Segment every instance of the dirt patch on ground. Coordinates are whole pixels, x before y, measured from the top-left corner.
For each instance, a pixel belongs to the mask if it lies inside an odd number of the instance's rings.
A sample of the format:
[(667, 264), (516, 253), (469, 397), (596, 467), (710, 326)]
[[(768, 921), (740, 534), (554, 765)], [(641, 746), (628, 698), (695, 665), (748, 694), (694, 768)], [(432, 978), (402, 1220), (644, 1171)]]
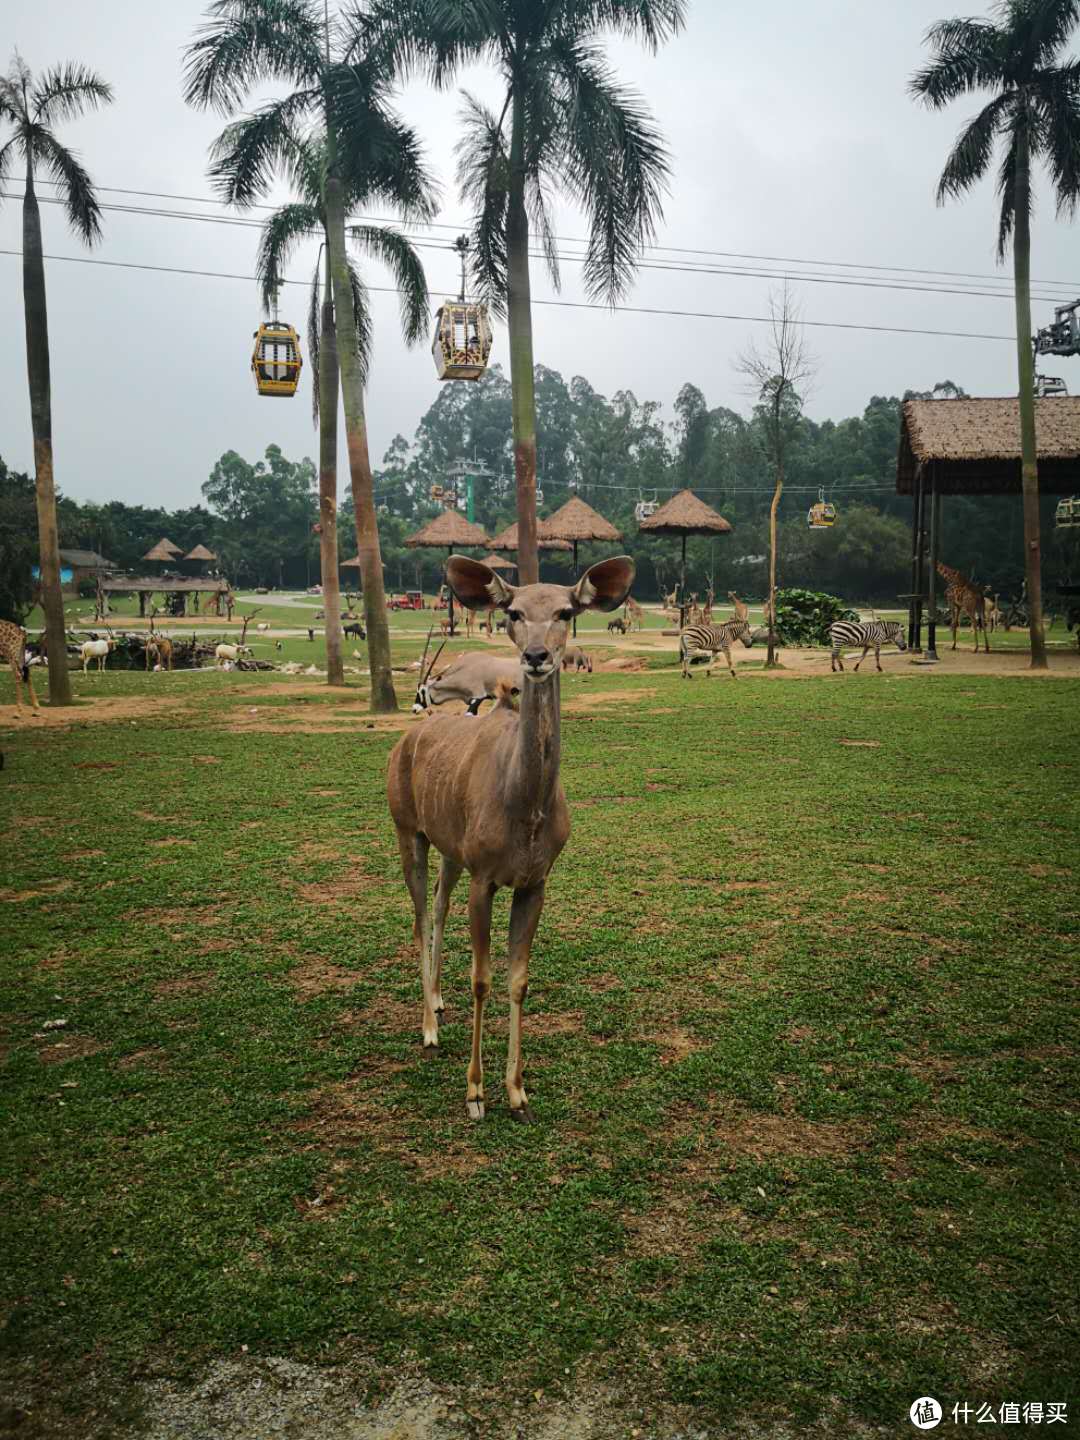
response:
[(597, 691), (586, 694), (575, 694), (572, 700), (563, 703), (562, 711), (571, 713), (590, 709), (605, 705), (624, 705), (654, 698), (657, 692), (654, 688)]
[(852, 747), (873, 748), (880, 748), (881, 742), (873, 740), (841, 738), (838, 743), (844, 746)]
[(162, 999), (180, 995), (204, 993), (210, 988), (212, 976), (208, 973), (177, 977), (157, 982), (154, 987), (154, 994)]
[(0, 902), (15, 903), (21, 903), (62, 893), (70, 889), (72, 882), (64, 879), (56, 879), (40, 882), (36, 887), (23, 890), (16, 890), (0, 888)]
[(123, 1070), (141, 1068), (156, 1071), (161, 1071), (165, 1069), (167, 1064), (167, 1052), (160, 1047), (147, 1047), (126, 1055), (117, 1061), (117, 1068)]
[(38, 1050), (38, 1058), (42, 1063), (53, 1064), (75, 1059), (85, 1058), (98, 1052), (103, 1048), (101, 1043), (91, 1037), (71, 1036), (49, 1043)]
[(853, 1124), (811, 1122), (795, 1114), (729, 1108), (722, 1111), (710, 1108), (703, 1117), (699, 1109), (677, 1102), (669, 1111), (674, 1129), (689, 1128), (700, 1129), (704, 1121), (709, 1137), (744, 1155), (748, 1155), (759, 1162), (786, 1158), (846, 1157), (865, 1142), (862, 1130)]
[(286, 979), (301, 1002), (323, 993), (345, 991), (354, 987), (362, 978), (357, 972), (345, 969), (321, 958), (308, 956), (287, 973)]
[(187, 708), (182, 697), (174, 696), (97, 697), (55, 710), (45, 704), (30, 718), (32, 712), (25, 708), (20, 712), (12, 705), (0, 705), (0, 729), (16, 726), (22, 730), (30, 726), (48, 728), (71, 728), (77, 726), (157, 718), (169, 714), (183, 713)]

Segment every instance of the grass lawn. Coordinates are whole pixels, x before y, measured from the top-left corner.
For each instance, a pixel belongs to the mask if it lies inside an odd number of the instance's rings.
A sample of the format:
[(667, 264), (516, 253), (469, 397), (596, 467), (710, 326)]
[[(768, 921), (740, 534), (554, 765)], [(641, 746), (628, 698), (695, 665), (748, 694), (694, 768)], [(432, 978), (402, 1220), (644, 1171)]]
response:
[[(454, 1435), (538, 1434), (549, 1416), (600, 1404), (599, 1435), (668, 1434), (681, 1425), (734, 1436), (820, 1421), (828, 1434), (909, 1433), (908, 1406), (920, 1394), (951, 1404), (1068, 1400), (1076, 1424), (1076, 956), (1080, 948), (1080, 681), (890, 673), (681, 683), (667, 655), (646, 672), (564, 680), (564, 777), (575, 830), (553, 876), (534, 954), (525, 1030), (526, 1080), (537, 1125), (511, 1126), (501, 1085), (506, 1039), (505, 967), (497, 961), (487, 1034), (489, 1121), (471, 1127), (463, 1109), (470, 1013), (463, 885), (449, 925), (442, 1056), (422, 1059), (418, 967), (383, 782), (394, 731), (372, 727), (357, 698), (257, 676), (173, 676), (174, 709), (139, 713), (156, 677), (120, 673), (75, 680), (77, 694), (132, 700), (123, 720), (3, 734), (0, 954), (4, 954), (0, 1234), (6, 1417), (19, 1436), (140, 1434), (142, 1383), (165, 1375), (193, 1385), (213, 1361), (270, 1356), (344, 1368), (371, 1400), (408, 1368), (457, 1404)], [(496, 903), (496, 958), (504, 952), (506, 895)]]

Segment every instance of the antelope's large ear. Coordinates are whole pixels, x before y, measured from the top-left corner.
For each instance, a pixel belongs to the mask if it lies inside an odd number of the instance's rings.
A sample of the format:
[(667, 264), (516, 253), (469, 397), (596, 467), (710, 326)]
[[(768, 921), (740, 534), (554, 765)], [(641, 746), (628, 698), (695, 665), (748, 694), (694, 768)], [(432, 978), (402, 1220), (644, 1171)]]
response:
[(463, 606), (474, 609), (489, 609), (492, 605), (504, 608), (510, 604), (516, 591), (515, 587), (507, 585), (497, 573), (482, 563), (467, 557), (453, 555), (447, 562), (446, 577), (456, 597)]
[(570, 593), (578, 609), (593, 609), (605, 612), (614, 611), (623, 603), (629, 593), (635, 577), (635, 563), (628, 555), (608, 559), (593, 566), (581, 577)]

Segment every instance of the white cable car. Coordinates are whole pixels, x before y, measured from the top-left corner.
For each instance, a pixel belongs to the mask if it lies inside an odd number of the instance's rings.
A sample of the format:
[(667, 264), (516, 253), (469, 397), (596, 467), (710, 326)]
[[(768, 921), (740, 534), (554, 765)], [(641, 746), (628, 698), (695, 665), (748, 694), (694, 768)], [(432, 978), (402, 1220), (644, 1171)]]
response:
[(435, 502), (443, 502), (446, 496), (446, 489), (440, 484), (432, 484), (429, 491), (430, 499)]
[(445, 300), (436, 315), (432, 352), (439, 380), (478, 380), (485, 373), (493, 342), (493, 334), (486, 305), (480, 302), (466, 299), (466, 257), (469, 246), (468, 238), (460, 235), (452, 248), (460, 254), (462, 277), (459, 298)]
[(810, 530), (829, 528), (836, 523), (837, 513), (835, 505), (825, 500), (823, 488), (820, 488), (818, 500), (810, 506), (807, 516), (807, 525)]
[(644, 520), (650, 518), (659, 507), (655, 490), (650, 500), (645, 499), (643, 494), (639, 489), (639, 500), (634, 509), (635, 520), (640, 524)]
[(291, 397), (295, 395), (299, 382), (302, 360), (298, 333), (291, 325), (278, 319), (277, 310), (277, 298), (275, 293), (272, 320), (260, 325), (253, 337), (255, 341), (251, 364), (259, 395)]
[(1080, 498), (1074, 497), (1067, 499), (1063, 499), (1058, 502), (1055, 513), (1055, 528), (1062, 529), (1080, 528)]
[(1068, 388), (1063, 378), (1059, 377), (1036, 374), (1035, 379), (1035, 398), (1049, 398), (1057, 396), (1068, 396)]

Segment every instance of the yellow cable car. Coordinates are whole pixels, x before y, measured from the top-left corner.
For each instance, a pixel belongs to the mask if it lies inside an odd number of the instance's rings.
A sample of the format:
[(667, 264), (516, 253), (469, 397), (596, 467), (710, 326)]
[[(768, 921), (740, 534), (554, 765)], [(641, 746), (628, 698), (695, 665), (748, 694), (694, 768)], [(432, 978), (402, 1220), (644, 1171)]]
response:
[(445, 300), (436, 315), (432, 352), (439, 380), (477, 380), (485, 373), (493, 342), (493, 333), (486, 304), (465, 299), (467, 238), (461, 235), (453, 246), (461, 258), (462, 280), (459, 298)]
[(1055, 515), (1055, 524), (1058, 529), (1080, 528), (1080, 498), (1073, 497), (1060, 500), (1057, 505)]
[(818, 501), (813, 503), (808, 510), (807, 523), (809, 529), (819, 529), (830, 528), (836, 523), (837, 513), (835, 505), (825, 500), (823, 489), (819, 489), (819, 496)]
[(275, 319), (260, 325), (254, 335), (255, 343), (251, 364), (259, 395), (292, 397), (297, 391), (302, 363), (299, 337), (294, 327)]

